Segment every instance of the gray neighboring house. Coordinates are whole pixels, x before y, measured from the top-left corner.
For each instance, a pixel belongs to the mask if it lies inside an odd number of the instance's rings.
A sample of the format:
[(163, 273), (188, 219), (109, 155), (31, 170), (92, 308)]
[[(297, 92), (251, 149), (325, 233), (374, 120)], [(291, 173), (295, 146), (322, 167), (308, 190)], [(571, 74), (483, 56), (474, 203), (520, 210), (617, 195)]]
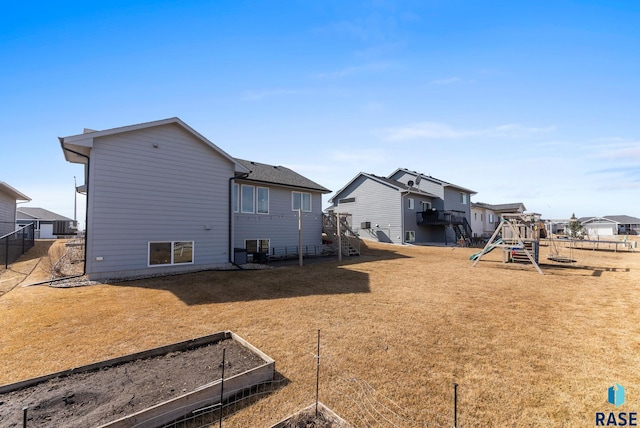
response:
[(473, 236), (479, 238), (489, 238), (494, 232), (496, 228), (501, 222), (502, 214), (521, 214), (525, 212), (526, 208), (522, 202), (499, 204), (490, 204), (481, 202), (471, 203), (471, 224)]
[(605, 218), (617, 222), (617, 232), (619, 235), (623, 235), (627, 234), (632, 235), (636, 235), (640, 234), (640, 218), (635, 217), (626, 215), (609, 215), (604, 217)]
[(45, 209), (36, 207), (26, 207), (24, 206), (17, 208), (16, 222), (20, 227), (25, 226), (31, 223), (34, 223), (34, 233), (36, 239), (48, 239), (55, 238), (59, 235), (54, 234), (54, 224), (58, 224), (61, 222), (68, 224), (72, 223), (74, 228), (78, 223), (69, 218)]
[[(66, 161), (85, 165), (85, 183), (77, 188), (87, 194), (86, 251), (85, 270), (90, 279), (120, 278), (178, 273), (227, 267), (234, 262), (239, 248), (264, 250), (264, 247), (298, 246), (298, 220), (293, 204), (300, 200), (305, 212), (304, 227), (309, 231), (304, 244), (311, 245), (321, 241), (321, 232), (314, 240), (310, 232), (321, 228), (322, 218), (309, 215), (320, 209), (319, 194), (327, 190), (316, 185), (307, 188), (308, 183), (288, 169), (235, 159), (177, 117), (100, 131), (87, 130), (82, 134), (59, 138)], [(311, 212), (307, 210), (307, 200), (303, 194), (297, 199), (294, 193), (310, 193)], [(264, 173), (269, 167), (282, 173), (268, 176)]]
[(20, 201), (25, 202), (32, 201), (29, 197), (20, 192), (6, 183), (0, 181), (0, 237), (16, 231), (16, 218), (17, 202)]
[(233, 213), (234, 219), (233, 237), (234, 247), (246, 249), (247, 253), (260, 253), (279, 257), (297, 253), (299, 235), (298, 220), (299, 209), (301, 209), (302, 221), (303, 253), (320, 254), (322, 243), (322, 194), (329, 193), (329, 190), (288, 168), (240, 159), (235, 160), (250, 172), (238, 177), (233, 183)]
[(471, 238), (470, 215), (470, 196), (477, 192), (404, 168), (399, 168), (387, 177), (361, 172), (334, 195), (329, 201), (333, 205), (327, 210), (335, 212), (351, 214), (352, 228), (361, 238), (399, 244), (408, 243), (429, 243), (452, 244), (461, 238), (467, 239)]

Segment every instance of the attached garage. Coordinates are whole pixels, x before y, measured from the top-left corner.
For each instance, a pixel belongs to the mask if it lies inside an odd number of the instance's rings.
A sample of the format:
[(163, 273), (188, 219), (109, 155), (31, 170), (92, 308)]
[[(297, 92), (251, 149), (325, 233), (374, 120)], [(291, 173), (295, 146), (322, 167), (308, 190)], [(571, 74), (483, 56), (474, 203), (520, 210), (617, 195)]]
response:
[(581, 222), (589, 239), (596, 239), (599, 237), (611, 237), (617, 234), (618, 226), (618, 222), (606, 218), (600, 217), (595, 217)]

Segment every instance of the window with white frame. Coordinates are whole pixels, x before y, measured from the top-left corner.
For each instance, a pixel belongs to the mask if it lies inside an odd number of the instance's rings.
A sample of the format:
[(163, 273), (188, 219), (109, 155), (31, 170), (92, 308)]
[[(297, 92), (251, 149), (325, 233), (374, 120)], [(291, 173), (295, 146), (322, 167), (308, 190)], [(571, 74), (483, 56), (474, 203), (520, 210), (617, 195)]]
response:
[(235, 183), (233, 185), (233, 193), (232, 197), (233, 203), (233, 211), (235, 212), (239, 212), (239, 184)]
[(164, 242), (148, 242), (148, 262), (149, 266), (157, 266), (183, 264), (193, 264), (193, 259), (194, 241), (166, 241)]
[(255, 187), (250, 185), (246, 185), (242, 184), (241, 187), (241, 213), (254, 213), (254, 203)]
[(265, 187), (257, 187), (256, 196), (256, 212), (260, 214), (269, 214), (269, 189)]
[(405, 242), (415, 242), (415, 231), (405, 231)]
[(489, 214), (489, 223), (493, 223), (495, 219), (494, 216), (494, 214)]
[(248, 253), (263, 252), (261, 253), (269, 253), (270, 243), (270, 239), (246, 239), (245, 242), (245, 248)]
[(311, 207), (311, 193), (297, 192), (293, 191), (292, 194), (292, 210), (296, 211), (300, 209), (305, 212), (311, 212), (312, 208)]
[(406, 199), (408, 200), (408, 209), (413, 210), (414, 208), (414, 200), (415, 199), (411, 198)]
[(269, 212), (269, 188), (265, 187), (258, 187), (244, 184), (240, 185), (234, 182), (233, 187), (233, 194), (232, 199), (234, 212), (268, 214)]
[(463, 192), (461, 192), (460, 195), (460, 203), (463, 204), (467, 204), (467, 194)]

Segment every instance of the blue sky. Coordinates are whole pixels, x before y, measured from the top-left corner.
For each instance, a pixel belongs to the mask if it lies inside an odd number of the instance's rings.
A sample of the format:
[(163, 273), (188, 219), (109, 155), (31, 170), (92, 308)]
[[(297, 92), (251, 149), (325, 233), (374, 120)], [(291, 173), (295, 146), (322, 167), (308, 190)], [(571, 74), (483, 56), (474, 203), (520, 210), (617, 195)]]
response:
[[(65, 162), (57, 137), (79, 134), (84, 128), (103, 129), (177, 116), (234, 157), (288, 166), (336, 192), (360, 171), (384, 176), (403, 166), (477, 191), (471, 201), (493, 203), (521, 202), (546, 218), (623, 214), (640, 217), (640, 3), (629, 1), (334, 1), (130, 1), (13, 3), (4, 6), (0, 21), (0, 125), (4, 133), (0, 143), (0, 179), (34, 199), (30, 204), (73, 217), (73, 176), (82, 177), (82, 167)], [(80, 200), (79, 219), (85, 215)]]

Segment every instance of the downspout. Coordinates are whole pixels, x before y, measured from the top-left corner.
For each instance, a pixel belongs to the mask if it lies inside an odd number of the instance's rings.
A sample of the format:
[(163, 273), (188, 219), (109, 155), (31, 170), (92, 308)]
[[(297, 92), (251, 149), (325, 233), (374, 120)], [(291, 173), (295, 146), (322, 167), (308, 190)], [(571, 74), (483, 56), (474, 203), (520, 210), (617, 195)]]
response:
[(90, 157), (88, 156), (70, 149), (64, 146), (63, 138), (58, 136), (62, 150), (69, 152), (87, 159), (86, 170), (86, 195), (85, 218), (85, 241), (83, 271), (81, 276), (86, 275), (88, 244), (89, 228), (88, 222), (89, 202), (89, 189), (90, 167)]
[(238, 264), (236, 264), (234, 259), (233, 224), (234, 211), (233, 206), (233, 183), (236, 178), (244, 178), (248, 177), (249, 173), (244, 173), (238, 177), (232, 176), (234, 177), (229, 178), (229, 202), (228, 206), (229, 218), (228, 234), (229, 248), (229, 262), (235, 266), (240, 267)]

